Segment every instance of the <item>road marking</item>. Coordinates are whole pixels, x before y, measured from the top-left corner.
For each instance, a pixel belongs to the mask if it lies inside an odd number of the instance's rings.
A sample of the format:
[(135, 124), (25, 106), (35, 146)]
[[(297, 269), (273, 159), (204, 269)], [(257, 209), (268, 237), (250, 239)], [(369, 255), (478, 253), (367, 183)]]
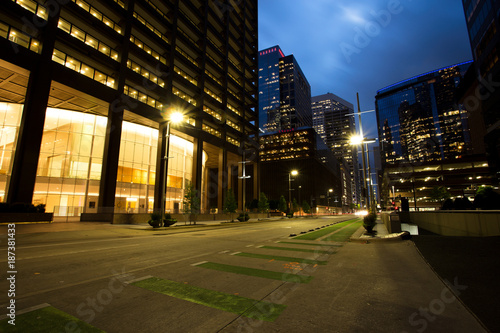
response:
[[(55, 254), (37, 256), (16, 258), (16, 260), (26, 260), (44, 258), (52, 257), (56, 256), (69, 255), (81, 253), (83, 253), (95, 251), (100, 251), (114, 249), (133, 246), (138, 246), (141, 244), (131, 244), (127, 245), (112, 247), (93, 249), (67, 252)], [(8, 260), (0, 260), (0, 262), (5, 262)]]
[(260, 300), (252, 299), (235, 295), (211, 290), (164, 279), (157, 278), (152, 278), (133, 283), (133, 285), (140, 288), (172, 297), (213, 308), (251, 318), (255, 320), (274, 322), (286, 307), (286, 305), (273, 303)]
[(246, 247), (251, 247), (255, 245), (253, 244), (249, 244), (251, 245), (247, 245)]
[[(47, 307), (50, 307), (51, 305), (47, 303), (45, 303), (38, 305), (34, 306), (18, 311), (16, 311), (16, 316), (20, 315), (40, 309)], [(1, 315), (0, 317), (0, 321), (5, 319), (9, 317), (6, 315)]]
[(196, 263), (190, 265), (193, 266), (198, 266), (206, 263), (209, 261), (203, 261)]
[(240, 254), (242, 252), (236, 252), (229, 254), (232, 255), (232, 256)]
[(219, 254), (223, 254), (228, 253), (231, 251), (229, 250), (226, 250), (218, 252)]
[(151, 275), (147, 275), (139, 278), (133, 279), (132, 279), (123, 283), (127, 284), (132, 284), (132, 283), (144, 280), (151, 278), (153, 277)]

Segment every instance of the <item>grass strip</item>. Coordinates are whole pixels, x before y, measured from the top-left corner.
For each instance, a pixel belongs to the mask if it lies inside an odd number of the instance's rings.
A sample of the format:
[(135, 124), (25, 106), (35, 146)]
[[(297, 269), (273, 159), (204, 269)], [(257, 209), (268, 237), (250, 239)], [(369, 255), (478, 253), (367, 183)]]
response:
[(280, 314), (286, 307), (286, 305), (270, 303), (211, 290), (163, 279), (153, 277), (132, 283), (134, 285), (152, 291), (177, 298), (210, 307), (244, 316), (253, 319), (272, 322), (277, 319)]
[(336, 224), (319, 230), (302, 235), (294, 237), (294, 239), (309, 240), (315, 240), (322, 237), (334, 232), (354, 222), (360, 220), (356, 218), (357, 219), (353, 219), (339, 223)]
[(280, 250), (287, 251), (307, 252), (310, 253), (326, 254), (330, 254), (333, 252), (327, 251), (323, 251), (308, 249), (290, 248), (286, 247), (268, 246), (263, 246), (259, 248), (266, 249)]
[(273, 260), (283, 261), (290, 262), (294, 262), (310, 264), (325, 265), (327, 264), (327, 261), (321, 261), (309, 259), (300, 258), (270, 255), (252, 253), (248, 253), (242, 252), (235, 255), (240, 256), (255, 258)]
[(301, 275), (288, 273), (278, 272), (266, 270), (237, 266), (215, 263), (211, 262), (207, 262), (196, 266), (214, 270), (227, 272), (250, 276), (258, 277), (288, 282), (301, 283), (308, 283), (314, 278), (311, 276)]
[(352, 224), (343, 229), (337, 233), (331, 235), (324, 239), (322, 240), (326, 241), (330, 241), (343, 242), (347, 241), (358, 228), (362, 225), (362, 221), (360, 221)]
[(39, 309), (16, 316), (15, 325), (8, 324), (9, 318), (0, 321), (0, 332), (20, 332), (24, 333), (29, 332), (67, 332), (67, 330), (70, 326), (72, 332), (91, 333), (97, 333), (104, 332), (75, 317), (53, 307), (49, 306), (44, 308)]
[(341, 247), (344, 245), (338, 244), (326, 244), (308, 243), (294, 242), (284, 241), (280, 241), (277, 243), (288, 244), (292, 244), (310, 246), (327, 247)]

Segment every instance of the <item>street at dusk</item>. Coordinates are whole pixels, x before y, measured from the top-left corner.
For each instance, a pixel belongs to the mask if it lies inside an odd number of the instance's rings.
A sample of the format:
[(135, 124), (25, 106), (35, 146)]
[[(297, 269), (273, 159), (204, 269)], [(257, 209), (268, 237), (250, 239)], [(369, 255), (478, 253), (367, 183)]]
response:
[(370, 0), (4, 0), (0, 6), (0, 274), (0, 332), (180, 332), (498, 332), (500, 225), (500, 0)]

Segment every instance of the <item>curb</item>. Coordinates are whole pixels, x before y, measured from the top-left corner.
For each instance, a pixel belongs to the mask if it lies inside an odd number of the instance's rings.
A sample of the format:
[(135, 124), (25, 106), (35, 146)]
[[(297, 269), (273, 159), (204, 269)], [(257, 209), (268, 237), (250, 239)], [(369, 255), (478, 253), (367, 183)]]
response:
[(360, 243), (381, 242), (389, 242), (402, 241), (407, 240), (410, 234), (406, 231), (399, 233), (395, 233), (382, 237), (369, 237), (371, 238), (366, 237), (362, 238), (364, 231), (364, 227), (360, 227), (350, 238), (351, 243), (352, 242)]

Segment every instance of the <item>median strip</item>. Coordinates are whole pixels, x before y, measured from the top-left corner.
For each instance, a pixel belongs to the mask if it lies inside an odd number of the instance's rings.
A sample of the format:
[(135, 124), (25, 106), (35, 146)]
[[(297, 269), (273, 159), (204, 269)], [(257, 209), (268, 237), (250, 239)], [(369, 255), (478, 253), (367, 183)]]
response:
[(237, 254), (237, 256), (241, 256), (261, 259), (276, 260), (280, 261), (293, 262), (311, 264), (326, 265), (328, 261), (320, 261), (316, 260), (308, 259), (293, 257), (278, 256), (272, 255), (259, 254), (253, 253), (248, 253), (242, 252)]
[(334, 252), (328, 251), (323, 251), (308, 249), (291, 248), (287, 247), (267, 246), (262, 246), (259, 248), (266, 249), (280, 250), (287, 251), (307, 252), (310, 253), (327, 254), (331, 254)]
[(332, 226), (328, 227), (315, 231), (299, 236), (294, 237), (294, 239), (301, 240), (316, 240), (322, 237), (337, 231), (346, 226), (354, 222), (360, 220), (358, 219), (352, 219), (350, 220), (335, 224)]
[(354, 232), (361, 226), (362, 222), (363, 221), (358, 221), (346, 227), (338, 232), (327, 237), (322, 240), (326, 241), (330, 241), (343, 242), (347, 241)]
[(0, 321), (0, 332), (66, 332), (67, 332), (69, 327), (72, 332), (91, 333), (100, 333), (104, 332), (73, 316), (58, 309), (51, 306), (36, 309), (36, 310), (16, 315), (14, 323), (11, 318), (4, 319)]
[(287, 282), (302, 283), (308, 283), (314, 278), (311, 276), (301, 275), (289, 273), (278, 272), (266, 270), (237, 266), (215, 263), (211, 262), (208, 262), (198, 265), (198, 267), (220, 271), (227, 272), (244, 275), (264, 278), (283, 281)]
[(292, 244), (299, 245), (324, 247), (341, 247), (344, 245), (340, 244), (326, 244), (308, 243), (295, 242), (285, 241), (279, 241), (276, 243), (287, 244)]
[(244, 316), (253, 319), (272, 322), (277, 319), (280, 314), (286, 307), (285, 305), (256, 300), (230, 294), (219, 292), (168, 280), (153, 277), (145, 280), (134, 282), (133, 285), (148, 290), (191, 302)]

